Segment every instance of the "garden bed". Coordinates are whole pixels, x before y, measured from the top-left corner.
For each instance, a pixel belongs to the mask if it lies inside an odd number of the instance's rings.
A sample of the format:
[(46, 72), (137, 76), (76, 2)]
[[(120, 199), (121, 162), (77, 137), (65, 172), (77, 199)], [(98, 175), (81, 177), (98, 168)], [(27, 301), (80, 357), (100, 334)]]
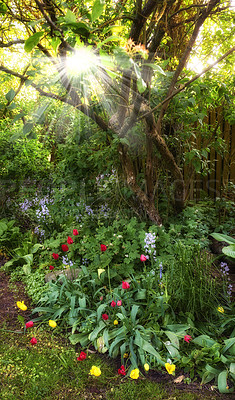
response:
[[(49, 394), (49, 388), (46, 399), (74, 399), (79, 398), (84, 399), (118, 399), (118, 393), (120, 393), (120, 399), (130, 396), (130, 391), (136, 395), (128, 398), (141, 400), (145, 399), (155, 399), (154, 390), (159, 399), (200, 400), (226, 400), (231, 399), (231, 395), (224, 395), (219, 393), (212, 385), (214, 384), (200, 385), (199, 379), (192, 382), (188, 376), (181, 371), (177, 371), (175, 378), (159, 371), (150, 370), (147, 375), (143, 370), (143, 375), (138, 382), (131, 381), (130, 378), (115, 376), (115, 370), (117, 370), (119, 365), (119, 361), (97, 353), (94, 349), (90, 351), (89, 358), (100, 359), (100, 364), (108, 370), (107, 379), (100, 382), (95, 379), (91, 380), (88, 368), (87, 373), (88, 380), (84, 390), (77, 395), (72, 384), (70, 388), (68, 382), (63, 383), (63, 374)], [(27, 304), (28, 308), (24, 314), (25, 321), (29, 319), (31, 315), (30, 300), (26, 294), (22, 282), (17, 282), (11, 283), (8, 275), (0, 271), (0, 280), (1, 284), (0, 293), (0, 300), (2, 305), (0, 311), (0, 323), (2, 340), (6, 339), (14, 352), (14, 345), (18, 348), (27, 349), (31, 353), (34, 349), (29, 347), (27, 336), (28, 338), (29, 334), (23, 335), (23, 327), (18, 319), (19, 311), (15, 303), (19, 299)], [(69, 345), (63, 333), (61, 330), (59, 335), (52, 336), (49, 332), (40, 332), (39, 337), (47, 347), (64, 349), (70, 347), (74, 353), (74, 358), (80, 350), (76, 345), (77, 353), (75, 353), (74, 346)], [(1, 370), (1, 374), (3, 378), (3, 386), (7, 382), (12, 383), (10, 376), (4, 376), (5, 370)], [(21, 399), (28, 398), (24, 393), (23, 388), (21, 388)], [(3, 399), (14, 399), (14, 397), (6, 397), (7, 393), (4, 388), (4, 395)], [(37, 360), (38, 352), (34, 351), (35, 363), (37, 366)], [(40, 399), (45, 397), (39, 395), (35, 397), (28, 397), (34, 399)], [(40, 348), (39, 353), (43, 353), (43, 345), (39, 343)], [(70, 369), (71, 379), (74, 379), (74, 373)], [(5, 363), (8, 363), (3, 353), (2, 357)], [(142, 397), (144, 391), (150, 397)], [(44, 385), (39, 378), (38, 384)], [(77, 382), (79, 385), (79, 376), (76, 376)], [(33, 385), (33, 383), (28, 382), (28, 386)], [(16, 361), (15, 368), (19, 368)], [(141, 397), (136, 396), (137, 391)], [(109, 381), (113, 381), (111, 387)], [(40, 393), (40, 386), (37, 391)], [(15, 379), (19, 379), (16, 374)], [(127, 383), (127, 380), (132, 382)]]

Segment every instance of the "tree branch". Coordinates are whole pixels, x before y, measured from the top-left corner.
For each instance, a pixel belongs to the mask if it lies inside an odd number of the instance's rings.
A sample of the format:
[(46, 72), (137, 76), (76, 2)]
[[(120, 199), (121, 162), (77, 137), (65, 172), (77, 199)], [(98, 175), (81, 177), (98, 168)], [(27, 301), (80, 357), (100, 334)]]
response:
[(14, 40), (7, 43), (2, 43), (4, 42), (0, 41), (0, 48), (2, 48), (11, 47), (12, 45), (19, 44), (24, 44), (25, 41), (21, 39), (16, 39), (18, 40)]
[[(209, 0), (208, 4), (207, 2), (207, 8), (202, 11), (195, 25), (193, 32), (185, 50), (182, 56), (176, 69), (167, 92), (167, 97), (171, 96), (172, 92), (174, 91), (175, 85), (177, 81), (179, 76), (183, 69), (186, 63), (194, 45), (198, 35), (201, 27), (213, 9), (219, 2), (221, 0)], [(161, 122), (168, 107), (169, 103), (169, 101), (165, 101), (160, 112), (157, 122), (157, 129), (160, 130), (160, 128)]]
[[(68, 98), (64, 96), (60, 96), (54, 93), (48, 92), (46, 92), (42, 89), (32, 82), (29, 84), (43, 96), (57, 100), (70, 105), (84, 114), (93, 120), (102, 130), (107, 131), (108, 129), (108, 124), (91, 109), (91, 108), (84, 104), (75, 104), (73, 99), (68, 99)], [(24, 82), (29, 79), (29, 77), (18, 73), (7, 68), (2, 65), (0, 65), (0, 71), (2, 71), (6, 73), (14, 76), (20, 79)]]
[(167, 97), (160, 103), (148, 112), (144, 114), (140, 117), (139, 116), (138, 121), (148, 116), (161, 107), (179, 93), (181, 92), (187, 87), (201, 76), (210, 70), (217, 64), (224, 59), (233, 52), (235, 51), (235, 46), (229, 50), (223, 55), (213, 63), (211, 64), (201, 72), (197, 74), (190, 80), (178, 89), (173, 92), (172, 93), (172, 94)]

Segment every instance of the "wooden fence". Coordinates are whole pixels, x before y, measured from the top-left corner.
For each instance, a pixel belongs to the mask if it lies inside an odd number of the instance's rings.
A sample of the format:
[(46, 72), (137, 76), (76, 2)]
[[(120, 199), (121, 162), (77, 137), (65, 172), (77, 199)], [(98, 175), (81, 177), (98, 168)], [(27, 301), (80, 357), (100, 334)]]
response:
[(224, 197), (229, 199), (235, 201), (235, 191), (234, 187), (235, 183), (235, 124), (231, 125), (225, 120), (222, 107), (217, 107), (219, 108), (210, 111), (204, 121), (207, 123), (208, 129), (208, 135), (202, 135), (198, 126), (193, 127), (196, 135), (193, 139), (195, 148), (199, 150), (209, 147), (213, 136), (218, 135), (220, 130), (220, 137), (224, 140), (225, 144), (224, 154), (221, 156), (218, 151), (212, 148), (208, 154), (209, 172), (203, 175), (203, 168), (200, 173), (195, 173), (195, 170), (192, 164), (185, 165), (183, 171), (185, 180), (186, 192), (186, 200), (199, 200), (203, 197), (204, 193), (214, 199)]

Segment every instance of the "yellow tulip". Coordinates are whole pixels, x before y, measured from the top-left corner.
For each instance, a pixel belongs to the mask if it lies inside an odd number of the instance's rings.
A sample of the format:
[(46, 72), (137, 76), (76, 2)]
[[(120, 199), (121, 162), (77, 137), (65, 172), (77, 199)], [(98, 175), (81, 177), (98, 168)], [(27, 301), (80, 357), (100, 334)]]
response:
[(224, 313), (224, 310), (222, 306), (220, 306), (216, 309), (221, 313)]
[(55, 328), (57, 325), (56, 321), (52, 320), (49, 320), (49, 326), (53, 328)]
[(105, 269), (98, 269), (98, 278), (100, 278), (100, 276), (104, 271), (105, 273)]
[(90, 370), (90, 374), (95, 376), (97, 377), (101, 375), (101, 371), (99, 367), (93, 366), (92, 367)]
[(128, 358), (129, 357), (128, 353), (124, 353), (123, 356), (123, 358)]
[(17, 303), (16, 303), (18, 308), (22, 310), (22, 311), (26, 311), (27, 309), (27, 307), (24, 303), (24, 301), (20, 302), (21, 301), (17, 301)]
[(165, 367), (167, 371), (169, 374), (173, 374), (173, 373), (175, 370), (175, 365), (174, 364), (166, 363), (165, 362)]
[(145, 371), (148, 372), (150, 367), (149, 368), (149, 364), (145, 363), (144, 366)]
[(134, 379), (138, 379), (139, 377), (139, 369), (137, 368), (133, 370), (132, 370), (130, 374), (130, 378)]
[(118, 320), (114, 320), (114, 325), (118, 325)]

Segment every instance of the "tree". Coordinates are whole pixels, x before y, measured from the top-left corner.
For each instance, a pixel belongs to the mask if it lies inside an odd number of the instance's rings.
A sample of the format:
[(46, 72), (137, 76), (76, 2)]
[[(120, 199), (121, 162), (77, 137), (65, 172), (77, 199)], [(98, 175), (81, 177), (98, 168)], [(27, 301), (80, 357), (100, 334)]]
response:
[[(184, 202), (184, 181), (181, 169), (164, 138), (164, 118), (174, 97), (186, 88), (203, 73), (187, 78), (182, 85), (181, 79), (184, 78), (185, 68), (203, 24), (209, 19), (223, 16), (232, 17), (228, 2), (217, 0), (198, 1), (186, 0), (138, 0), (134, 3), (129, 0), (109, 1), (100, 0), (88, 1), (69, 0), (65, 3), (59, 0), (13, 0), (9, 6), (9, 0), (1, 0), (0, 5), (2, 31), (1, 48), (13, 49), (24, 43), (24, 51), (32, 54), (30, 69), (26, 65), (24, 71), (14, 70), (1, 64), (0, 69), (5, 73), (17, 77), (20, 81), (19, 91), (24, 83), (30, 84), (43, 96), (69, 104), (77, 110), (91, 119), (105, 132), (111, 132), (118, 140), (118, 152), (126, 181), (151, 221), (161, 225), (161, 218), (156, 207), (156, 187), (158, 183), (158, 171), (162, 163), (174, 183), (174, 204), (177, 211), (183, 210)], [(142, 179), (139, 178), (140, 167), (136, 165), (128, 138), (133, 130), (139, 131), (144, 142), (141, 167)], [(79, 80), (69, 69), (72, 61), (71, 54), (82, 57), (85, 65), (81, 68)], [(48, 77), (48, 70), (43, 67), (41, 59), (42, 54), (57, 73), (57, 79), (50, 81)], [(94, 83), (85, 73), (85, 68), (89, 69), (88, 60), (93, 66), (93, 79), (101, 80), (98, 90), (94, 89)], [(235, 48), (226, 48), (219, 61), (231, 54)], [(29, 122), (24, 130), (27, 134), (34, 124)], [(157, 92), (154, 86), (163, 84)], [(89, 53), (84, 52), (86, 48), (93, 50)], [(115, 102), (106, 100), (115, 97)]]

